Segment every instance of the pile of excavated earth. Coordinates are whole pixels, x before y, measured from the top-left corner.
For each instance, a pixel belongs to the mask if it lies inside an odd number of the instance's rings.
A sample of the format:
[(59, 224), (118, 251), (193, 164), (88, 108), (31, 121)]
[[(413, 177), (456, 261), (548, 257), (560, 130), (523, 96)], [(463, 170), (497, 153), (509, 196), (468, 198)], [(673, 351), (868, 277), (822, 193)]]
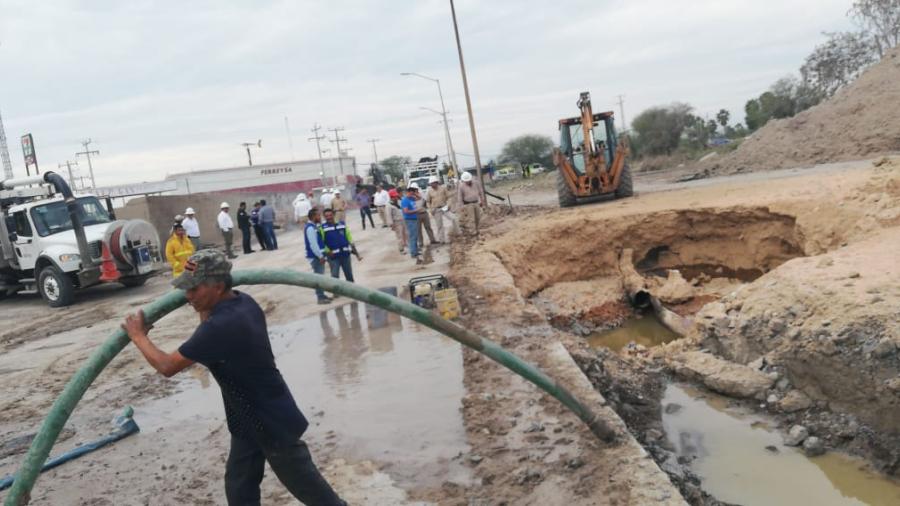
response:
[[(666, 384), (677, 379), (720, 394), (774, 419), (787, 444), (804, 447), (809, 455), (835, 450), (860, 456), (886, 475), (900, 475), (900, 312), (900, 262), (900, 159), (883, 159), (852, 170), (826, 168), (779, 181), (723, 181), (720, 185), (641, 195), (631, 199), (559, 211), (525, 210), (494, 225), (480, 241), (453, 249), (453, 279), (463, 295), (464, 324), (489, 336), (541, 366), (552, 370), (554, 347), (561, 342), (594, 387), (690, 503), (717, 504), (665, 440), (661, 419), (661, 398)], [(522, 401), (529, 390), (495, 365), (469, 353), (466, 359), (467, 400), (463, 408), (472, 445), (495, 445), (490, 459), (473, 464), (477, 476), (514, 502), (558, 491), (561, 480), (574, 480), (573, 505), (589, 497), (606, 497), (609, 502), (635, 500), (632, 477), (615, 472), (615, 454), (603, 447), (601, 462), (589, 458), (595, 450), (567, 433), (582, 430), (550, 400)], [(584, 336), (618, 325), (635, 314), (622, 265), (630, 266), (666, 313), (676, 321), (684, 337), (657, 347), (630, 345), (619, 351), (590, 348)], [(523, 454), (504, 452), (514, 435), (547, 450)], [(868, 86), (881, 64), (855, 87)]]
[(806, 166), (824, 163), (845, 161), (900, 152), (900, 79), (900, 48), (895, 48), (887, 53), (881, 61), (863, 73), (859, 78), (828, 100), (790, 118), (772, 120), (749, 137), (732, 153), (706, 160), (698, 164), (697, 169), (717, 175)]

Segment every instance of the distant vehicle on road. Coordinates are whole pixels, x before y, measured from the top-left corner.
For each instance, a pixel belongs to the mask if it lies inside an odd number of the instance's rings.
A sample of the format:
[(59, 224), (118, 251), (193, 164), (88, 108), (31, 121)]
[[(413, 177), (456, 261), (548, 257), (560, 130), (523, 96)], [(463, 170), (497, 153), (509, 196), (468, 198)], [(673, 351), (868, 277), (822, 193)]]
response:
[(530, 174), (535, 175), (533, 174), (538, 174), (543, 172), (547, 169), (540, 164), (538, 163), (534, 163), (532, 164), (528, 164), (527, 166), (530, 170)]

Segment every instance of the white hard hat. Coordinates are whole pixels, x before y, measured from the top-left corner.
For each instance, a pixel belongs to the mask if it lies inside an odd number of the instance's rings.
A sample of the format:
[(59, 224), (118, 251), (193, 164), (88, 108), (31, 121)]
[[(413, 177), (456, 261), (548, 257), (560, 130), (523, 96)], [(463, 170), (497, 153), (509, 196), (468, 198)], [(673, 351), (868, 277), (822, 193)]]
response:
[(229, 208), (230, 207), (228, 203), (226, 202), (222, 202), (220, 206), (220, 210), (221, 209)]
[(461, 176), (461, 180), (464, 182), (468, 182), (472, 180), (472, 176), (471, 173), (467, 172), (464, 172)]
[(430, 184), (435, 183), (439, 183), (439, 180), (437, 176), (432, 175), (432, 176), (429, 177), (428, 182)]
[(188, 215), (195, 214), (194, 209), (190, 207), (186, 208), (186, 209), (184, 214)]
[(420, 190), (418, 189), (420, 189), (417, 183), (413, 182), (409, 184), (408, 189)]

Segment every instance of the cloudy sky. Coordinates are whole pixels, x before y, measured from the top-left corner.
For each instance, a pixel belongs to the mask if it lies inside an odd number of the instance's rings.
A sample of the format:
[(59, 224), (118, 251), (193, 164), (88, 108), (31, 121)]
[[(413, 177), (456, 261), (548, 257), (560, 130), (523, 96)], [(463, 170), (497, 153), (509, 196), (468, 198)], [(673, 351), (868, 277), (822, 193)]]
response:
[[(31, 131), (42, 170), (56, 169), (58, 163), (74, 160), (82, 139), (90, 137), (101, 153), (94, 165), (98, 185), (157, 180), (169, 173), (241, 165), (247, 161), (241, 143), (262, 138), (264, 147), (253, 152), (257, 164), (316, 157), (310, 129), (316, 122), (327, 128), (340, 127), (359, 163), (370, 163), (373, 154), (367, 139), (376, 138), (379, 158), (396, 154), (414, 157), (446, 152), (439, 117), (419, 107), (441, 108), (434, 83), (399, 73), (414, 72), (440, 78), (451, 119), (451, 133), (461, 164), (472, 164), (472, 150), (448, 0), (118, 1), (0, 0), (0, 104), (16, 175), (25, 175), (18, 137)], [(595, 109), (616, 109), (616, 95), (624, 94), (626, 120), (647, 107), (678, 101), (690, 102), (702, 116), (726, 107), (743, 122), (743, 103), (782, 76), (796, 71), (805, 55), (823, 39), (821, 32), (849, 29), (846, 0), (456, 0), (482, 158), (497, 155), (507, 139), (530, 132), (556, 137), (556, 120), (576, 115), (575, 102), (580, 91), (591, 90)], [(293, 150), (284, 126), (288, 117)]]

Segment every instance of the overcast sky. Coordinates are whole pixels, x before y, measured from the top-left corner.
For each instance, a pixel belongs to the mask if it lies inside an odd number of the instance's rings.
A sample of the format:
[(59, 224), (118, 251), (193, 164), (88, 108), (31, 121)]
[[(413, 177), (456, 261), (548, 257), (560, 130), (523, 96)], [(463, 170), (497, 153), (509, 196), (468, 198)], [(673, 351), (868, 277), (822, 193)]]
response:
[[(357, 161), (367, 165), (374, 155), (367, 139), (376, 138), (379, 158), (396, 154), (414, 157), (446, 152), (438, 116), (418, 108), (441, 109), (434, 83), (398, 74), (413, 71), (440, 79), (451, 120), (451, 132), (460, 164), (472, 164), (472, 150), (448, 0), (118, 1), (0, 0), (0, 104), (16, 175), (25, 175), (19, 136), (33, 132), (41, 170), (55, 169), (81, 149), (80, 140), (91, 137), (102, 154), (93, 162), (98, 185), (157, 180), (169, 173), (247, 164), (241, 143), (262, 138), (264, 147), (253, 152), (255, 164), (285, 161), (293, 157), (284, 124), (288, 117), (296, 160), (316, 157), (310, 129), (316, 122), (327, 128), (341, 126)], [(482, 159), (497, 155), (507, 139), (530, 132), (556, 137), (556, 120), (578, 114), (575, 105), (579, 91), (590, 90), (596, 110), (616, 109), (616, 95), (624, 94), (626, 120), (647, 107), (679, 101), (691, 103), (702, 116), (727, 107), (738, 122), (743, 120), (743, 103), (782, 76), (796, 71), (803, 59), (823, 37), (820, 32), (850, 29), (846, 13), (851, 0), (457, 0), (457, 10)]]

